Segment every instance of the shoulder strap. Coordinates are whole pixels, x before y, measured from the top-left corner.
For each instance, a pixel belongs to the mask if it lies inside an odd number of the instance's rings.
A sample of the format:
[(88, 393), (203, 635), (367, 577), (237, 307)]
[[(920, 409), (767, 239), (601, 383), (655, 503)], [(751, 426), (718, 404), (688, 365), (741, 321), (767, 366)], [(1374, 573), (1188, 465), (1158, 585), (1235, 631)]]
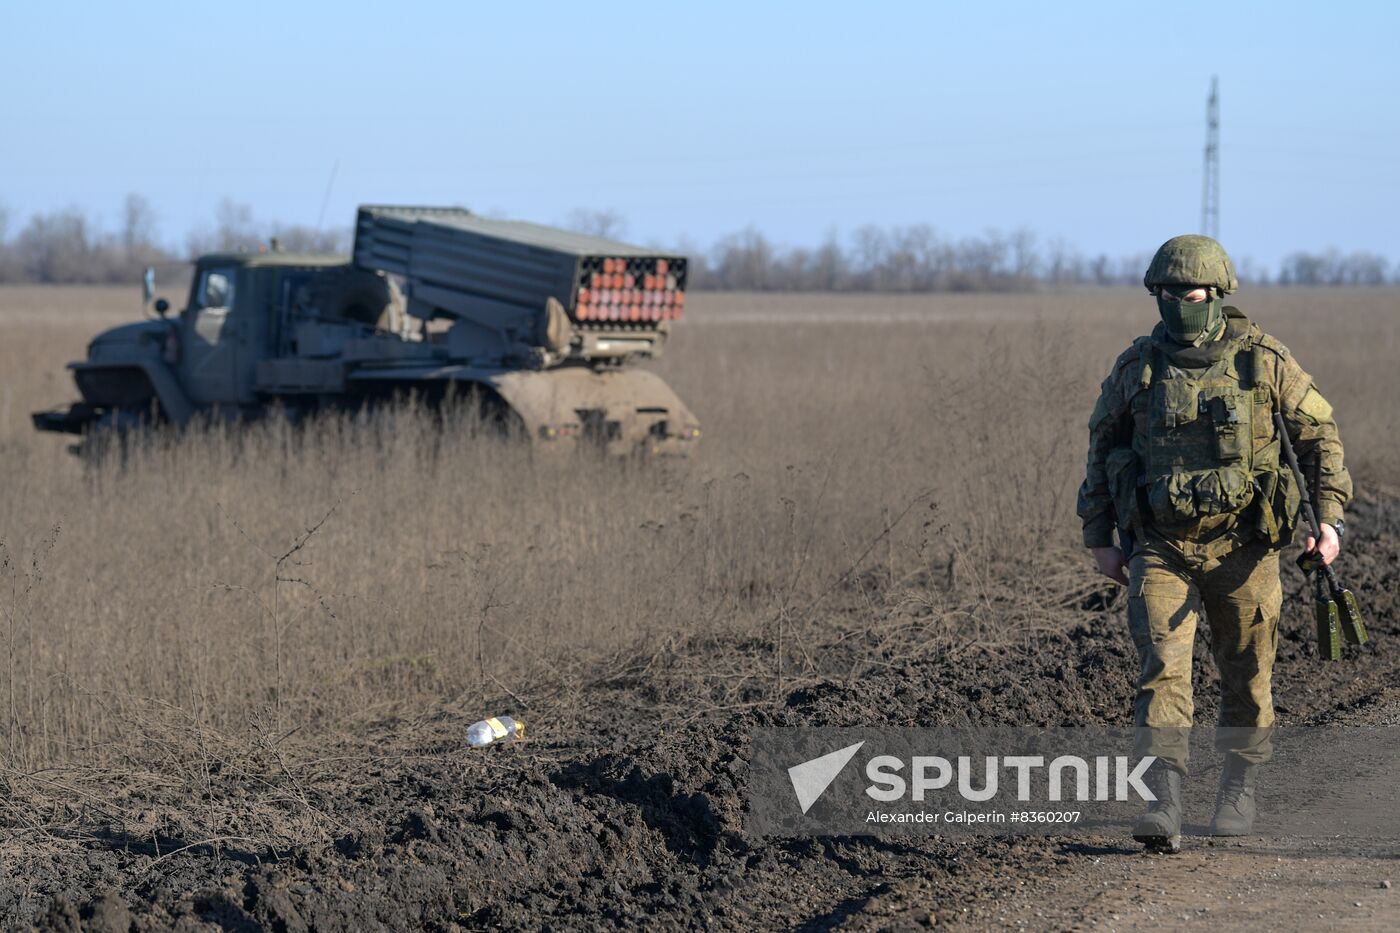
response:
[(1235, 355), (1235, 368), (1242, 389), (1251, 390), (1258, 386), (1258, 374), (1260, 370), (1260, 361), (1258, 357), (1258, 347), (1251, 341), (1245, 341)]
[(1154, 376), (1153, 357), (1153, 348), (1150, 339), (1140, 338), (1138, 342), (1138, 364), (1139, 370), (1138, 374), (1140, 387), (1145, 390), (1150, 387)]

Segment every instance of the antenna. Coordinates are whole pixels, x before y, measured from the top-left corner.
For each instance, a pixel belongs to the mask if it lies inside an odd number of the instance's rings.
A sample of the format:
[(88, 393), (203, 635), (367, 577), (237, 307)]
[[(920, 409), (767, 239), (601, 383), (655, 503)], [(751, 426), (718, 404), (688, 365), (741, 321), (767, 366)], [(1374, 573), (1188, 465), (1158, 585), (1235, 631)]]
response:
[(338, 171), (339, 163), (338, 159), (334, 161), (318, 216), (317, 225), (317, 230), (318, 234), (322, 231), (324, 223), (324, 217)]
[(1219, 126), (1218, 81), (1217, 76), (1212, 76), (1210, 93), (1206, 111), (1207, 131), (1204, 153), (1204, 166), (1201, 223), (1202, 234), (1219, 239)]

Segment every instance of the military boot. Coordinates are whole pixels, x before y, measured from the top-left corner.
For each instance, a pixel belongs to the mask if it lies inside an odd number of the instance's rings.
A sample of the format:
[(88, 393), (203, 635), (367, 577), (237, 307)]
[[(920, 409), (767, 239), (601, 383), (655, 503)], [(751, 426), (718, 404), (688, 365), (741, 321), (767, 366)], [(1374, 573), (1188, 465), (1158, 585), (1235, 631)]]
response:
[(1243, 836), (1251, 833), (1256, 815), (1255, 788), (1259, 766), (1246, 762), (1234, 755), (1227, 755), (1221, 778), (1214, 815), (1210, 827), (1211, 834), (1217, 836)]
[(1148, 852), (1179, 853), (1182, 816), (1181, 785), (1182, 773), (1165, 766), (1153, 770), (1145, 777), (1144, 782), (1156, 798), (1135, 824), (1133, 832), (1134, 839), (1144, 844)]

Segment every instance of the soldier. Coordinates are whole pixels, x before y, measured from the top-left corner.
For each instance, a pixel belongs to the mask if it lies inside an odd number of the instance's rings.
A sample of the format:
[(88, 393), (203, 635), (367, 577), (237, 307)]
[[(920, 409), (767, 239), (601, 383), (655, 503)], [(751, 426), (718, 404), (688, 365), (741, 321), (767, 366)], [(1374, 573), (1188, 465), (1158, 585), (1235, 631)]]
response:
[(1143, 282), (1156, 299), (1161, 320), (1150, 336), (1140, 337), (1115, 362), (1091, 416), (1087, 473), (1077, 501), (1084, 539), (1101, 573), (1128, 587), (1128, 622), (1140, 659), (1135, 709), (1139, 754), (1155, 754), (1160, 762), (1149, 771), (1149, 784), (1157, 798), (1134, 828), (1134, 837), (1152, 849), (1178, 850), (1182, 815), (1181, 780), (1187, 771), (1186, 731), (1193, 722), (1192, 649), (1198, 622), (1204, 615), (1222, 684), (1216, 746), (1226, 755), (1211, 831), (1218, 836), (1250, 833), (1256, 812), (1254, 789), (1259, 766), (1270, 756), (1269, 730), (1275, 720), (1270, 687), (1282, 601), (1278, 552), (1294, 538), (1301, 494), (1281, 452), (1272, 414), (1281, 412), (1296, 452), (1317, 479), (1312, 484), (1323, 540), (1306, 539), (1329, 564), (1338, 552), (1351, 485), (1331, 407), (1286, 348), (1222, 299), (1238, 287), (1234, 266), (1219, 242), (1191, 234), (1166, 241), (1153, 257)]

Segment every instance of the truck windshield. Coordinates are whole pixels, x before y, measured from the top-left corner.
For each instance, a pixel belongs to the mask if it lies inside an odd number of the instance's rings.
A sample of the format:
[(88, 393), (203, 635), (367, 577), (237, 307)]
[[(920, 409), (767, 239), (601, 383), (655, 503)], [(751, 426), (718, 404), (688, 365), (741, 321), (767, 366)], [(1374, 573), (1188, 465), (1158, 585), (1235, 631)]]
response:
[(218, 270), (210, 269), (203, 272), (197, 292), (197, 303), (201, 309), (214, 309), (231, 307), (233, 302), (233, 277), (230, 270)]

